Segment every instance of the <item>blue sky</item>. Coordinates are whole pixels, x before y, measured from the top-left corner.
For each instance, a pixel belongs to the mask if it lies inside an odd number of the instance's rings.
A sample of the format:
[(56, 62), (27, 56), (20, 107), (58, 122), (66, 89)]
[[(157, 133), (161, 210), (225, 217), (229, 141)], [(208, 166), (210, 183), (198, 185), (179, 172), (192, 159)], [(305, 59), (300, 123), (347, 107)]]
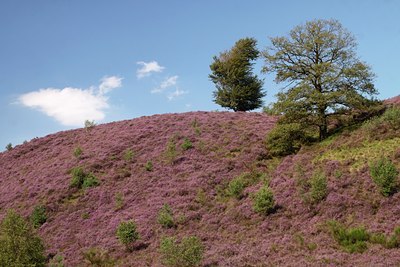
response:
[[(93, 119), (99, 123), (128, 119), (152, 114), (222, 109), (211, 101), (214, 86), (208, 77), (212, 57), (229, 48), (241, 37), (255, 37), (261, 50), (270, 44), (268, 37), (285, 35), (295, 26), (314, 19), (338, 19), (356, 38), (359, 45), (357, 52), (361, 59), (367, 62), (377, 75), (375, 84), (380, 92), (379, 98), (383, 99), (400, 94), (400, 76), (398, 63), (400, 59), (400, 0), (347, 0), (331, 1), (315, 0), (245, 1), (233, 0), (171, 1), (77, 0), (0, 0), (0, 7), (0, 151), (10, 142), (15, 145), (31, 139), (64, 130), (80, 127), (86, 119)], [(273, 81), (273, 76), (261, 75), (265, 80), (264, 88), (267, 92), (266, 103), (271, 102), (279, 87)], [(255, 71), (258, 75), (262, 64), (262, 59), (256, 64)]]

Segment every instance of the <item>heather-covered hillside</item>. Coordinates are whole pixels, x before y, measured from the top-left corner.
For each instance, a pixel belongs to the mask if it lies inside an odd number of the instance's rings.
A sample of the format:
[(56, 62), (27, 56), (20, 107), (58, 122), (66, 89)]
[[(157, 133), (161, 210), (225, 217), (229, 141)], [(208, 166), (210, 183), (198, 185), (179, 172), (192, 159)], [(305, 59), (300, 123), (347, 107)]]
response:
[[(0, 218), (4, 217), (8, 208), (28, 217), (36, 205), (45, 205), (48, 219), (37, 231), (45, 242), (48, 255), (62, 254), (66, 266), (84, 266), (89, 264), (82, 254), (93, 246), (107, 251), (117, 266), (161, 266), (160, 241), (164, 236), (174, 236), (179, 240), (186, 236), (197, 236), (205, 247), (201, 266), (394, 266), (400, 263), (399, 237), (393, 234), (395, 228), (400, 226), (400, 192), (383, 196), (371, 178), (368, 164), (384, 155), (400, 170), (400, 130), (376, 119), (358, 127), (343, 131), (318, 144), (303, 148), (298, 154), (280, 159), (268, 159), (264, 142), (265, 136), (275, 125), (277, 118), (258, 113), (202, 112), (159, 115), (100, 125), (91, 128), (63, 132), (32, 140), (0, 155)], [(347, 228), (363, 226), (370, 236), (393, 237), (393, 246), (371, 238), (361, 244), (362, 250), (352, 253), (333, 236), (333, 220)], [(130, 252), (116, 239), (116, 229), (121, 221), (135, 220), (140, 237)], [(268, 184), (274, 196), (275, 208), (268, 214), (260, 214), (253, 209), (256, 191)], [(99, 185), (82, 189), (71, 187), (71, 170), (77, 167), (92, 173), (99, 180)], [(173, 212), (174, 226), (167, 229), (159, 223), (158, 214), (164, 204), (168, 204)], [(314, 177), (323, 177), (326, 184), (323, 194), (314, 195)], [(246, 181), (242, 192), (232, 196), (232, 181), (239, 178)]]

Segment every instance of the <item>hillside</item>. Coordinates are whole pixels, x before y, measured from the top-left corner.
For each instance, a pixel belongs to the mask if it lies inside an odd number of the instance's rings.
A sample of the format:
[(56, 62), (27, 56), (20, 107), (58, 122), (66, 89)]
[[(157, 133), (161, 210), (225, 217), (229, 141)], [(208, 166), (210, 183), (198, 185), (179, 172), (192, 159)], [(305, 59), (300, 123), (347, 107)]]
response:
[[(0, 155), (0, 219), (10, 207), (27, 218), (36, 205), (45, 205), (49, 219), (38, 230), (46, 245), (48, 255), (62, 254), (66, 266), (87, 266), (82, 253), (92, 247), (104, 248), (117, 262), (117, 266), (162, 266), (159, 247), (162, 236), (175, 236), (179, 239), (185, 236), (195, 235), (200, 238), (205, 247), (203, 266), (394, 266), (400, 262), (400, 249), (384, 247), (380, 244), (368, 243), (368, 248), (362, 253), (349, 253), (335, 241), (327, 229), (326, 221), (336, 220), (349, 227), (364, 225), (368, 231), (389, 236), (400, 223), (400, 192), (388, 197), (382, 196), (371, 179), (368, 167), (369, 160), (385, 154), (400, 170), (400, 130), (387, 129), (381, 133), (382, 138), (370, 134), (376, 130), (375, 126), (364, 126), (337, 134), (320, 144), (303, 148), (298, 154), (281, 159), (267, 159), (264, 142), (265, 136), (275, 125), (277, 118), (258, 113), (202, 112), (158, 115), (96, 126), (91, 129), (80, 129), (62, 132), (35, 139)], [(141, 238), (132, 252), (128, 251), (118, 241), (115, 234), (119, 222), (131, 219), (136, 222)], [(269, 185), (274, 194), (276, 209), (271, 215), (260, 215), (253, 210), (253, 194), (265, 183)], [(316, 204), (307, 201), (308, 180), (318, 172), (323, 172), (327, 180), (327, 196)], [(95, 175), (101, 183), (97, 186), (84, 189), (71, 188), (71, 170), (79, 166)], [(251, 178), (240, 199), (226, 195), (227, 183), (240, 175)], [(159, 210), (165, 204), (169, 204), (174, 213), (176, 227), (165, 229), (157, 221)], [(81, 147), (81, 155), (75, 151)], [(153, 168), (147, 166), (150, 160)]]

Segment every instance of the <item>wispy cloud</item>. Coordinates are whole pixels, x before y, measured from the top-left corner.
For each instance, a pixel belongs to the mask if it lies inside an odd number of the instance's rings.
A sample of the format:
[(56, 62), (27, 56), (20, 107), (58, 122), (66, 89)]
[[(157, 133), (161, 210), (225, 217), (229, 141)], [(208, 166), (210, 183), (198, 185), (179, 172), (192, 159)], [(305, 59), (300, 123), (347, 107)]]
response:
[(179, 77), (176, 75), (175, 76), (169, 77), (168, 77), (163, 81), (161, 82), (160, 86), (151, 90), (151, 93), (160, 93), (164, 91), (166, 89), (170, 87), (176, 86), (177, 82)]
[(178, 88), (177, 87), (175, 91), (168, 94), (167, 97), (169, 101), (170, 99), (170, 101), (175, 99), (183, 95), (188, 93), (188, 91), (185, 91)]
[(36, 109), (53, 118), (64, 126), (82, 126), (85, 120), (91, 120), (100, 121), (105, 118), (105, 110), (109, 107), (107, 93), (114, 89), (122, 86), (122, 78), (115, 76), (106, 77), (101, 79), (101, 84), (97, 87), (91, 87), (87, 89), (67, 87), (61, 89), (55, 88), (46, 88), (24, 94), (19, 97), (19, 101), (25, 106)]
[(136, 64), (143, 66), (137, 70), (137, 78), (140, 79), (144, 77), (149, 76), (154, 72), (161, 72), (165, 69), (164, 67), (159, 65), (157, 61), (146, 62), (140, 61)]

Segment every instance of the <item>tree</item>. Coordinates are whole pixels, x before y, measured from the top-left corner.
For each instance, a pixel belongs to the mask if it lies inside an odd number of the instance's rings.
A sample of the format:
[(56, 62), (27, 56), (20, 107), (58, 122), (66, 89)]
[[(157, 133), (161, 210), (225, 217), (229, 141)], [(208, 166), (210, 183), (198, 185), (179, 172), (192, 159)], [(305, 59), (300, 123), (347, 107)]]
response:
[(36, 234), (32, 226), (19, 215), (11, 210), (7, 214), (0, 224), (0, 266), (45, 266), (44, 246), (42, 241)]
[(214, 61), (210, 66), (212, 73), (208, 77), (216, 84), (216, 91), (214, 91), (214, 102), (224, 107), (232, 109), (235, 111), (246, 111), (255, 109), (261, 107), (263, 103), (262, 99), (266, 94), (262, 91), (263, 81), (252, 73), (254, 62), (251, 62), (258, 58), (259, 52), (256, 47), (257, 41), (252, 38), (244, 38), (236, 42), (234, 46), (230, 51), (226, 51), (220, 54), (219, 57), (214, 56)]
[(294, 28), (287, 37), (279, 37), (271, 38), (272, 46), (264, 51), (262, 55), (265, 59), (265, 65), (263, 69), (264, 73), (276, 72), (275, 82), (280, 83), (285, 83), (285, 87), (277, 96), (277, 101), (273, 107), (284, 115), (282, 120), (289, 123), (299, 123), (306, 127), (314, 127), (318, 129), (320, 141), (328, 135), (329, 118), (349, 110), (367, 110), (369, 106), (377, 102), (368, 97), (377, 93), (373, 83), (374, 75), (369, 66), (358, 58), (355, 51), (357, 45), (352, 34), (345, 29), (337, 20), (314, 20)]

